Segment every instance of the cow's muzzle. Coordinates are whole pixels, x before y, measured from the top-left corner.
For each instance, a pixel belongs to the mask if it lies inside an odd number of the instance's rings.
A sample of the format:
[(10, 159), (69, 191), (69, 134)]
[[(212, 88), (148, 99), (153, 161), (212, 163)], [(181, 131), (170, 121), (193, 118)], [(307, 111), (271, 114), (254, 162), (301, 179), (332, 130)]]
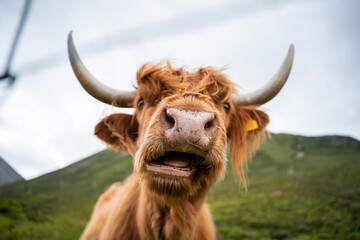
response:
[(219, 128), (219, 124), (215, 114), (215, 113), (196, 110), (173, 108), (165, 108), (160, 116), (160, 125), (164, 132), (164, 152), (156, 157), (151, 159), (147, 163), (146, 167), (147, 171), (154, 173), (157, 175), (172, 177), (190, 177), (197, 171), (202, 168), (202, 165), (207, 157), (209, 152), (215, 145), (216, 138)]
[(161, 116), (161, 124), (166, 133), (164, 135), (167, 145), (177, 147), (182, 146), (186, 147), (190, 145), (197, 148), (202, 151), (207, 151), (213, 147), (215, 143), (217, 133), (219, 128), (219, 124), (215, 114), (211, 112), (206, 112), (194, 110), (189, 110), (174, 108), (166, 108), (163, 112)]

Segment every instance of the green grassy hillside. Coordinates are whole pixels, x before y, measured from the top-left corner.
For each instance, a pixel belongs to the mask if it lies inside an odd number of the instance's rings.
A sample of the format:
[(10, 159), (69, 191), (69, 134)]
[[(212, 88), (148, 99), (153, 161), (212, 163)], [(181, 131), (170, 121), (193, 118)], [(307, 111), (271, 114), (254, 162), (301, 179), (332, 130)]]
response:
[[(229, 166), (225, 179), (217, 185), (210, 195), (208, 201), (217, 226), (218, 239), (360, 239), (360, 143), (350, 138), (332, 136), (315, 138), (281, 134), (275, 136), (261, 147), (249, 165), (249, 184), (247, 193), (235, 183)], [(96, 199), (112, 182), (124, 180), (132, 171), (132, 161), (129, 156), (106, 150), (78, 162), (67, 167), (32, 180), (0, 187), (0, 239), (78, 239), (89, 217)]]

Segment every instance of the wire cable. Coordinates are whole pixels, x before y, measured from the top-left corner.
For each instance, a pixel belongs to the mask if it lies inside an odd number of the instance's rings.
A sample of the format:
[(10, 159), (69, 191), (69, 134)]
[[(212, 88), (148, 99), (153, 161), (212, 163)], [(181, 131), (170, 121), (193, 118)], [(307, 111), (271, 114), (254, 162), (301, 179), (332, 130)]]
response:
[(4, 73), (0, 76), (0, 81), (8, 79), (8, 86), (10, 86), (14, 83), (16, 79), (16, 75), (10, 73), (12, 63), (16, 49), (18, 45), (20, 37), (22, 32), (28, 15), (32, 0), (26, 0), (25, 3), (22, 13), (22, 15), (13, 41), (10, 49), (6, 64)]

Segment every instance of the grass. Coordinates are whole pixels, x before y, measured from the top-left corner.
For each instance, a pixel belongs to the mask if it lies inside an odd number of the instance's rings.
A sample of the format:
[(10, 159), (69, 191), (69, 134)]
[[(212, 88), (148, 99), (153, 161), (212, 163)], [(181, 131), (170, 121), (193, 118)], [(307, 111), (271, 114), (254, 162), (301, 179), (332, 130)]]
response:
[(212, 142), (215, 147), (217, 147), (215, 143), (212, 139), (207, 132), (208, 131), (204, 131), (208, 139)]
[[(224, 180), (218, 183), (208, 197), (208, 202), (216, 223), (218, 239), (360, 239), (360, 143), (337, 137), (313, 138), (281, 134), (273, 136), (272, 140), (263, 145), (249, 164), (249, 184), (247, 193), (234, 181), (230, 165)], [(0, 239), (78, 239), (89, 217), (96, 199), (112, 182), (124, 180), (132, 171), (132, 161), (129, 156), (109, 151), (104, 151), (57, 171), (32, 180), (0, 187)]]
[(200, 146), (196, 144), (189, 141), (187, 143), (201, 150), (202, 151), (204, 151), (204, 149)]

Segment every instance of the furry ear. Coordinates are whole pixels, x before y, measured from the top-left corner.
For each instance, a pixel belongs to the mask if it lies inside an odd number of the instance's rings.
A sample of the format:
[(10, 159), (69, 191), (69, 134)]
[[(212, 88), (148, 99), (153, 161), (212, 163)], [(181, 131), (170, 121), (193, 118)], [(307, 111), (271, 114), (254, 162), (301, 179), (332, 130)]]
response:
[(135, 152), (136, 143), (138, 128), (138, 123), (136, 119), (135, 119), (133, 115), (121, 114), (113, 114), (103, 119), (96, 125), (95, 130), (95, 135), (100, 139), (106, 143), (110, 148), (117, 150), (119, 149), (124, 152), (133, 153)]
[[(246, 181), (247, 159), (252, 156), (264, 138), (266, 133), (265, 129), (269, 121), (268, 115), (264, 112), (253, 107), (236, 106), (234, 110), (232, 111), (231, 116), (230, 124), (228, 128), (228, 136), (230, 141), (231, 147), (230, 153), (231, 157), (231, 164), (234, 175), (238, 175), (240, 179), (243, 183), (246, 190)], [(249, 123), (255, 119), (257, 126), (251, 130), (249, 130)]]

